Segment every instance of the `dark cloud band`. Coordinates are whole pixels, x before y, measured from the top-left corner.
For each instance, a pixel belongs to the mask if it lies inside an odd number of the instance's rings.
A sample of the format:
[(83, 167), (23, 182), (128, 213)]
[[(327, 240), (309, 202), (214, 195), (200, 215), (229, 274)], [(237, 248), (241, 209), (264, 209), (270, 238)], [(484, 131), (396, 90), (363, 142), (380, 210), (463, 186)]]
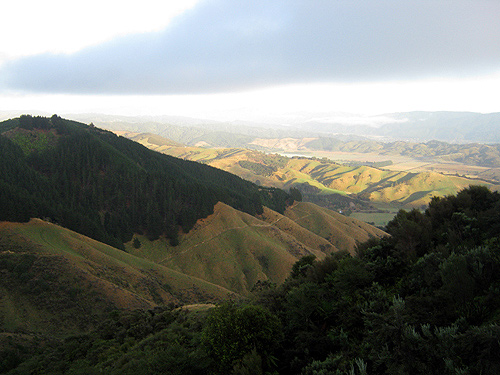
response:
[(220, 0), (204, 2), (182, 16), (162, 32), (124, 37), (71, 55), (38, 55), (11, 62), (0, 71), (3, 88), (40, 92), (138, 94), (206, 93), (245, 89), (283, 83), (364, 81), (394, 79), (411, 79), (436, 76), (464, 76), (492, 72), (500, 67), (500, 2), (491, 0), (410, 1), (284, 0), (271, 1), (263, 0), (241, 1)]

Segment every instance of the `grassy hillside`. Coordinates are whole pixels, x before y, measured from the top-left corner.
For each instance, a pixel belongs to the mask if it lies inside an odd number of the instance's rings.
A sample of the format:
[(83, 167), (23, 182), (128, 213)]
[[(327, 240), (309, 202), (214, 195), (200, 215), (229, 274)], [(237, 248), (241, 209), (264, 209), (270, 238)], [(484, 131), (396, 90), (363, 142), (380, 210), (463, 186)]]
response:
[(316, 205), (311, 203), (303, 202), (299, 202), (288, 208), (285, 212), (286, 216), (301, 226), (323, 238), (327, 239), (332, 245), (341, 250), (345, 250), (354, 254), (358, 244), (362, 243), (372, 238), (379, 238), (384, 236), (385, 232), (359, 220), (347, 217), (338, 213)]
[(280, 284), (288, 278), (294, 263), (305, 255), (313, 255), (319, 260), (338, 250), (354, 251), (357, 244), (371, 238), (378, 238), (386, 234), (363, 223), (307, 203), (297, 203), (282, 215), (267, 208), (261, 216), (255, 217), (236, 210), (226, 204), (218, 203), (213, 214), (197, 223), (189, 233), (181, 234), (178, 246), (173, 247), (165, 237), (151, 242), (145, 235), (135, 235), (134, 240), (127, 243), (125, 252), (54, 224), (38, 219), (25, 223), (0, 222), (0, 266), (2, 270), (0, 308), (0, 330), (6, 332), (29, 333), (50, 333), (61, 336), (70, 333), (85, 332), (93, 328), (101, 317), (116, 309), (146, 309), (171, 303), (182, 304), (201, 302), (215, 302), (248, 294), (259, 281)]
[(127, 251), (137, 256), (146, 258), (175, 270), (198, 277), (238, 293), (247, 295), (259, 280), (280, 284), (287, 278), (294, 263), (304, 255), (313, 255), (320, 259), (339, 250), (354, 252), (356, 245), (370, 238), (378, 238), (385, 233), (362, 222), (348, 218), (312, 204), (296, 204), (285, 211), (285, 216), (266, 208), (260, 217), (254, 217), (236, 210), (222, 203), (218, 203), (213, 214), (199, 221), (189, 233), (180, 235), (179, 246), (171, 247), (164, 238), (152, 242), (143, 236), (136, 236), (141, 246), (135, 247), (133, 241), (126, 244)]
[(1, 297), (0, 304), (1, 330), (9, 332), (37, 332), (59, 334), (82, 332), (92, 328), (101, 317), (115, 309), (127, 309), (148, 308), (169, 303), (186, 303), (204, 301), (220, 301), (235, 293), (201, 279), (181, 273), (143, 258), (134, 256), (59, 226), (34, 218), (28, 223), (18, 223), (0, 222), (0, 261), (2, 272), (0, 280)]
[[(311, 200), (336, 209), (350, 209), (353, 205), (359, 209), (362, 203), (355, 200), (359, 198), (372, 203), (390, 203), (400, 207), (412, 208), (427, 205), (433, 196), (444, 196), (456, 193), (472, 184), (480, 184), (495, 190), (500, 189), (500, 185), (457, 176), (452, 176), (434, 172), (421, 172), (395, 171), (367, 166), (355, 166), (341, 165), (325, 159), (296, 157), (288, 158), (278, 155), (265, 154), (254, 150), (236, 149), (219, 149), (173, 146), (166, 139), (156, 144), (149, 142), (147, 137), (137, 135), (135, 139), (148, 147), (167, 154), (186, 159), (201, 162), (228, 171), (248, 180), (264, 186), (270, 186), (287, 189), (291, 187), (297, 187)], [(339, 194), (353, 198), (340, 202), (334, 195)]]
[[(119, 308), (149, 308), (163, 304), (221, 300), (229, 295), (246, 295), (260, 280), (278, 284), (287, 278), (294, 263), (305, 255), (315, 255), (319, 260), (337, 250), (353, 251), (355, 245), (371, 236), (379, 237), (385, 233), (350, 230), (341, 217), (316, 209), (314, 205), (299, 205), (307, 217), (320, 216), (315, 224), (284, 213), (293, 201), (288, 193), (278, 189), (260, 187), (220, 169), (154, 152), (139, 144), (94, 127), (61, 119), (55, 115), (51, 118), (25, 116), (0, 124), (0, 220), (26, 222), (22, 224), (2, 222), (0, 240), (2, 266), (7, 270), (0, 287), (4, 293), (0, 307), (4, 329), (31, 332), (49, 328), (61, 333), (87, 330), (104, 312)], [(252, 171), (261, 177), (270, 177), (288, 165), (288, 158), (254, 152), (246, 163), (236, 163), (246, 151), (235, 149), (211, 150), (212, 159), (222, 163), (233, 160), (237, 168)], [(145, 134), (143, 141), (158, 147), (167, 146), (160, 137)], [(59, 319), (68, 320), (68, 325), (56, 326)], [(349, 225), (361, 225), (351, 220)]]
[[(500, 241), (500, 194), (474, 185), (454, 196), (433, 199), (426, 212), (401, 210), (388, 227), (390, 235), (365, 243), (354, 256), (339, 251), (320, 260), (305, 256), (295, 263), (289, 278), (282, 285), (274, 286), (263, 282), (251, 298), (211, 305), (176, 308), (169, 306), (148, 310), (114, 311), (91, 332), (57, 341), (52, 345), (36, 342), (26, 344), (27, 335), (17, 335), (17, 342), (0, 334), (0, 371), (12, 375), (49, 373), (54, 374), (222, 374), (419, 374), (500, 374), (499, 342), (500, 336)], [(324, 221), (331, 219), (342, 221), (337, 215), (309, 204), (297, 204), (287, 210), (289, 217), (321, 233), (321, 224), (310, 216), (320, 210)], [(226, 221), (235, 226), (262, 226), (253, 218), (232, 214), (226, 205), (218, 205), (216, 215), (205, 220), (216, 223)], [(276, 221), (287, 227), (292, 219), (265, 211), (266, 223)]]

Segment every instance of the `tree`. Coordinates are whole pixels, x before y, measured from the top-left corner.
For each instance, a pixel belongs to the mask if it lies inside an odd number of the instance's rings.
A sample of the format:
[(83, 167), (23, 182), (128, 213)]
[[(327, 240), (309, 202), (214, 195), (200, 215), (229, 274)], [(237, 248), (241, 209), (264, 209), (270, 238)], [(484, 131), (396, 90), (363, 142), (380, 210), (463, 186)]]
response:
[(302, 195), (299, 189), (292, 187), (290, 189), (290, 195), (292, 200), (294, 201), (301, 202), (302, 200)]
[(209, 353), (214, 359), (217, 364), (218, 373), (229, 373), (234, 366), (240, 367), (247, 362), (249, 355), (255, 358), (258, 354), (262, 362), (262, 367), (268, 369), (272, 367), (272, 355), (282, 337), (282, 330), (280, 321), (276, 316), (261, 306), (249, 305), (239, 306), (232, 302), (227, 302), (212, 309), (207, 319), (203, 334), (203, 341), (207, 345)]
[(431, 222), (428, 217), (416, 209), (409, 211), (409, 212), (402, 210), (387, 224), (386, 231), (391, 235), (395, 245), (395, 249), (399, 251), (399, 256), (404, 259), (414, 260), (428, 252), (431, 245), (431, 237), (432, 233), (431, 226)]
[(139, 239), (136, 236), (133, 241), (133, 247), (137, 249), (139, 249), (141, 247), (141, 243)]

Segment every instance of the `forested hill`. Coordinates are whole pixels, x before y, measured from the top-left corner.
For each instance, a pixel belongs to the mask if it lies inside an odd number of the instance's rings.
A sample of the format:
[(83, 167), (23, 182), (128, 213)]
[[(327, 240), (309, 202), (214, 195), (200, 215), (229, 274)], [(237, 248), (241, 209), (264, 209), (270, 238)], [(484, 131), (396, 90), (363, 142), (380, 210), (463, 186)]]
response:
[(280, 189), (264, 189), (224, 171), (197, 163), (179, 159), (152, 151), (139, 144), (96, 127), (63, 119), (55, 115), (50, 118), (25, 116), (0, 123), (0, 220), (13, 221), (27, 221), (31, 217), (45, 218), (93, 238), (120, 248), (132, 238), (133, 233), (145, 233), (153, 240), (164, 233), (176, 245), (179, 228), (187, 232), (200, 219), (212, 213), (214, 206), (219, 200), (239, 210), (252, 214), (262, 213), (263, 205), (282, 213), (291, 197)]

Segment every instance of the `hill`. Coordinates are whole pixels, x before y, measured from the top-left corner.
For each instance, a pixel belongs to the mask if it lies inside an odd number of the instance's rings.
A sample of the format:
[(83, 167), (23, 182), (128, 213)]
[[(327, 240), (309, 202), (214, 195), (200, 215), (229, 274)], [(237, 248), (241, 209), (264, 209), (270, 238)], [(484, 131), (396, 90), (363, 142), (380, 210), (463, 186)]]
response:
[(104, 316), (117, 309), (150, 309), (158, 305), (181, 304), (204, 301), (213, 302), (237, 295), (233, 292), (199, 278), (187, 275), (96, 241), (77, 233), (39, 219), (33, 219), (27, 223), (0, 222), (0, 262), (2, 273), (0, 280), (1, 297), (0, 304), (1, 330), (5, 332), (44, 333), (60, 336), (70, 333), (85, 332), (95, 327)]
[(330, 241), (337, 249), (354, 254), (359, 244), (367, 241), (373, 238), (380, 238), (385, 236), (386, 233), (374, 227), (359, 220), (353, 219), (311, 203), (301, 202), (289, 207), (285, 210), (285, 215), (296, 223), (321, 237)]
[(165, 234), (175, 245), (180, 228), (185, 232), (190, 230), (197, 220), (211, 214), (216, 203), (221, 201), (250, 214), (261, 213), (264, 205), (283, 213), (289, 196), (284, 191), (273, 189), (263, 189), (236, 176), (218, 169), (154, 152), (132, 141), (95, 127), (63, 119), (55, 115), (50, 118), (25, 116), (0, 123), (0, 220), (27, 221), (32, 217), (46, 218), (93, 238), (120, 248), (136, 233), (144, 233), (153, 239)]
[(152, 309), (158, 306), (198, 303), (212, 303), (231, 298), (236, 299), (248, 296), (251, 290), (263, 282), (281, 285), (288, 277), (293, 266), (302, 256), (313, 255), (319, 260), (338, 250), (354, 252), (355, 247), (369, 238), (380, 238), (385, 233), (361, 222), (347, 218), (311, 204), (299, 203), (286, 209), (285, 216), (266, 208), (260, 217), (251, 216), (222, 203), (217, 203), (214, 214), (197, 222), (190, 232), (181, 234), (178, 246), (172, 246), (164, 236), (152, 242), (144, 235), (135, 235), (134, 240), (126, 244), (127, 253), (60, 226), (35, 218), (26, 223), (0, 222), (0, 267), (2, 271), (0, 309), (0, 331), (22, 334), (49, 334), (59, 337), (93, 329), (102, 318), (114, 310)]
[(292, 187), (298, 188), (305, 199), (336, 210), (375, 210), (369, 203), (389, 203), (398, 207), (419, 207), (427, 205), (433, 196), (443, 197), (455, 193), (472, 184), (481, 184), (496, 190), (500, 188), (500, 184), (454, 175), (447, 175), (431, 171), (422, 172), (396, 171), (371, 166), (338, 164), (327, 159), (309, 158), (297, 156), (289, 158), (276, 154), (267, 154), (257, 151), (237, 148), (219, 149), (184, 146), (172, 146), (170, 140), (157, 138), (154, 144), (150, 142), (147, 135), (136, 134), (129, 136), (149, 148), (178, 157), (204, 163), (230, 172), (255, 183), (285, 189)]
[(153, 133), (186, 145), (232, 148), (248, 148), (272, 152), (320, 151), (357, 153), (386, 155), (388, 160), (397, 156), (404, 156), (427, 161), (454, 162), (491, 168), (500, 168), (500, 140), (497, 136), (500, 125), (500, 113), (485, 114), (464, 112), (409, 112), (407, 113), (393, 113), (374, 116), (359, 116), (347, 114), (295, 114), (284, 119), (270, 119), (261, 123), (232, 122), (228, 123), (196, 119), (169, 117), (130, 117), (91, 115), (76, 115), (72, 117), (96, 122), (99, 126), (116, 131), (126, 130), (137, 133)]
[[(360, 115), (345, 113), (296, 113), (270, 118), (263, 118), (259, 121), (234, 121), (228, 122), (172, 116), (151, 116), (133, 117), (90, 114), (82, 114), (68, 115), (68, 117), (87, 122), (93, 122), (107, 129), (116, 130), (126, 130), (141, 133), (154, 133), (186, 144), (193, 145), (207, 134), (217, 132), (224, 135), (225, 141), (229, 140), (231, 134), (250, 136), (254, 138), (321, 138), (335, 138), (343, 142), (377, 140), (388, 142), (402, 141), (416, 143), (425, 143), (434, 140), (451, 144), (465, 144), (478, 143), (487, 144), (500, 143), (498, 130), (500, 125), (500, 113), (485, 113), (440, 111), (434, 112), (416, 111), (368, 115)], [(230, 147), (241, 147), (233, 143)], [(183, 139), (177, 138), (182, 134)]]
[[(0, 258), (2, 268), (0, 314), (3, 330), (31, 333), (52, 331), (58, 335), (83, 332), (92, 328), (103, 315), (115, 309), (145, 309), (170, 303), (215, 302), (230, 296), (237, 298), (248, 295), (260, 281), (279, 285), (287, 278), (294, 263), (303, 256), (313, 255), (320, 260), (339, 249), (353, 252), (356, 246), (367, 239), (385, 236), (384, 232), (308, 204), (295, 203), (292, 195), (276, 188), (264, 188), (219, 169), (155, 152), (135, 142), (95, 127), (62, 119), (54, 115), (50, 118), (25, 116), (0, 123)], [(161, 143), (157, 136), (147, 135), (148, 141)], [(58, 326), (60, 320), (68, 322)]]
[[(115, 311), (93, 331), (43, 346), (36, 352), (27, 350), (21, 336), (10, 348), (0, 345), (0, 369), (12, 375), (41, 373), (62, 374), (156, 374), (160, 373), (183, 374), (264, 374), (389, 374), (497, 374), (500, 370), (499, 348), (500, 332), (500, 261), (499, 257), (500, 195), (483, 187), (472, 186), (453, 196), (433, 199), (426, 212), (401, 210), (388, 226), (389, 236), (367, 242), (352, 257), (346, 252), (336, 252), (320, 260), (307, 255), (295, 263), (289, 278), (281, 285), (261, 284), (249, 299), (219, 304), (181, 308), (161, 307), (145, 311)], [(308, 203), (289, 207), (300, 222), (314, 226), (315, 220), (308, 220)], [(235, 224), (258, 225), (252, 218), (230, 216)], [(270, 214), (267, 220), (279, 219), (285, 225), (290, 224), (283, 217)], [(219, 205), (220, 217), (229, 214), (228, 206)], [(215, 216), (209, 220), (220, 220)]]
[(265, 207), (263, 214), (255, 217), (234, 209), (224, 203), (217, 203), (213, 214), (206, 218), (198, 221), (190, 232), (179, 236), (179, 246), (171, 247), (166, 240), (161, 238), (151, 242), (144, 236), (136, 236), (141, 247), (134, 247), (133, 241), (127, 244), (126, 249), (129, 253), (152, 260), (157, 263), (180, 272), (198, 277), (243, 295), (247, 295), (257, 283), (262, 281), (280, 284), (288, 277), (293, 264), (303, 256), (313, 255), (319, 259), (339, 250), (354, 252), (357, 245), (371, 238), (378, 238), (386, 234), (382, 231), (357, 220), (350, 219), (331, 211), (309, 204), (299, 202), (286, 209), (284, 216)]

